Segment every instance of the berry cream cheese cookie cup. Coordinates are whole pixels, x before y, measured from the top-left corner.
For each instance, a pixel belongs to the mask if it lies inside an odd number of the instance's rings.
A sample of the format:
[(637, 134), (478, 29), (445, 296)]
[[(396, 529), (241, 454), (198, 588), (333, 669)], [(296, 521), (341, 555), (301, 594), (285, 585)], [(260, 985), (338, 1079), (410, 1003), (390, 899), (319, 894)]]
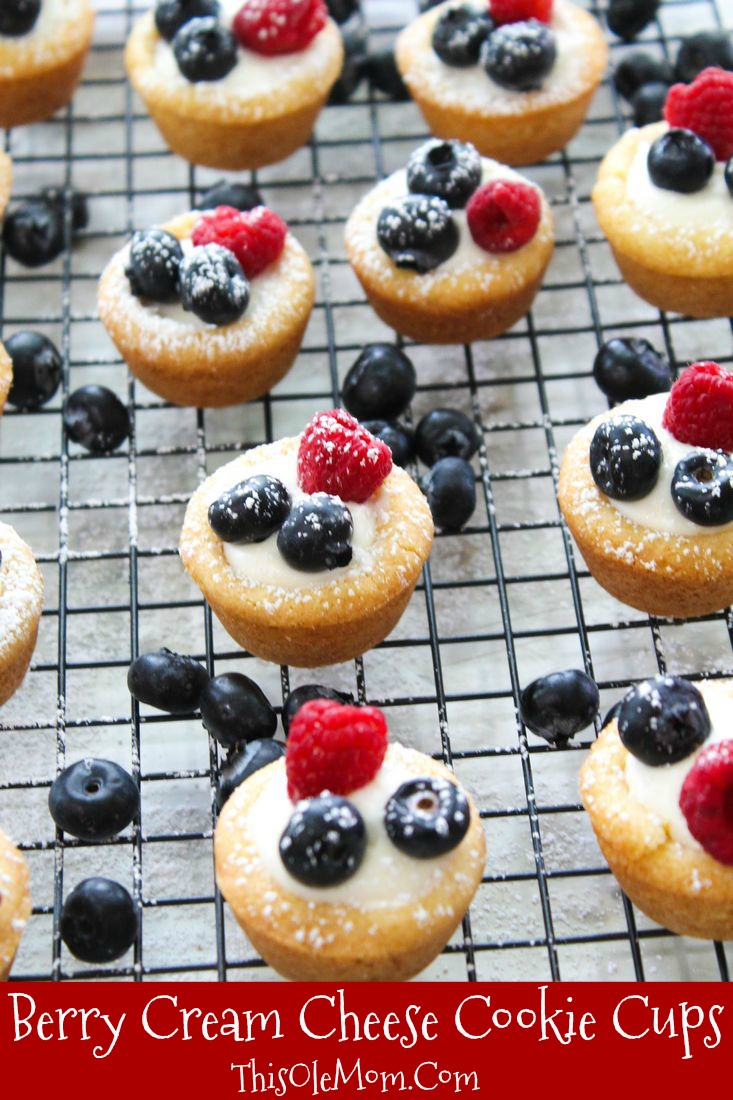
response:
[(595, 741), (580, 772), (580, 792), (604, 857), (626, 895), (653, 920), (679, 934), (717, 940), (733, 940), (733, 729), (731, 725), (733, 681), (706, 681), (695, 685), (679, 677), (661, 676), (638, 684), (625, 696), (617, 716)]
[(31, 550), (10, 525), (0, 523), (0, 705), (6, 702), (18, 688), (26, 673), (35, 647), (43, 600), (43, 581)]
[(242, 646), (262, 659), (304, 667), (316, 667), (357, 657), (383, 640), (395, 626), (408, 603), (432, 544), (433, 526), (429, 508), (418, 487), (405, 471), (392, 465), (391, 451), (344, 411), (317, 414), (301, 435), (254, 448), (217, 471), (198, 488), (186, 510), (180, 544), (181, 560), (229, 634)]
[(506, 166), (479, 156), (472, 144), (434, 139), (414, 151), (406, 168), (383, 180), (359, 202), (347, 222), (345, 236), (348, 258), (374, 310), (387, 325), (416, 340), (434, 343), (465, 343), (493, 337), (509, 329), (528, 311), (541, 283), (555, 244), (550, 208), (540, 189)]
[(91, 41), (94, 21), (94, 9), (89, 0), (6, 0), (0, 12), (0, 126), (7, 128), (35, 122), (46, 118), (68, 102), (76, 88)]
[(397, 39), (395, 54), (402, 76), (433, 134), (472, 142), (482, 154), (516, 166), (538, 162), (565, 146), (579, 128), (607, 66), (607, 48), (601, 28), (592, 16), (565, 0), (472, 0), (468, 4), (451, 1), (427, 11), (404, 29)]
[(703, 318), (733, 315), (733, 172), (730, 159), (733, 154), (733, 74), (719, 69), (705, 69), (691, 85), (675, 85), (670, 89), (665, 106), (665, 121), (627, 131), (602, 161), (592, 195), (597, 220), (609, 243), (623, 278), (635, 293), (657, 308)]
[(302, 247), (278, 216), (264, 206), (243, 213), (227, 206), (183, 215), (162, 227), (141, 231), (108, 263), (99, 283), (98, 304), (101, 321), (133, 373), (152, 391), (175, 404), (206, 407), (230, 405), (260, 397), (284, 376), (297, 356), (314, 301), (315, 281), (312, 266)]
[(25, 859), (6, 834), (0, 830), (0, 981), (7, 980), (24, 929), (31, 912), (31, 900), (29, 890), (29, 874)]
[(684, 618), (709, 614), (733, 603), (733, 375), (713, 363), (697, 363), (687, 368), (669, 392), (625, 402), (594, 419), (573, 438), (563, 458), (557, 495), (562, 513), (594, 579), (620, 601), (654, 615)]
[(252, 169), (283, 160), (307, 141), (317, 117), (342, 69), (343, 43), (336, 24), (328, 18), (324, 0), (190, 0), (158, 0), (155, 10), (144, 15), (133, 29), (126, 47), (125, 64), (131, 81), (170, 148), (190, 162), (230, 170)]
[(215, 833), (216, 879), (238, 922), (263, 958), (289, 980), (387, 981), (406, 980), (423, 970), (439, 953), (460, 922), (481, 881), (486, 858), (484, 832), (475, 806), (447, 769), (429, 757), (395, 743), (388, 745), (385, 718), (377, 708), (344, 706), (324, 699), (304, 704), (292, 722), (285, 757), (255, 772), (236, 789), (223, 808)]

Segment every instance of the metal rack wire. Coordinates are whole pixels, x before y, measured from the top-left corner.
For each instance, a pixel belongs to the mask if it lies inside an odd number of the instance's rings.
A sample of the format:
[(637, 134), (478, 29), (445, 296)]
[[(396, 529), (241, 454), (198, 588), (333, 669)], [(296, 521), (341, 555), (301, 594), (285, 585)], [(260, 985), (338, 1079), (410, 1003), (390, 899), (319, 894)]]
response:
[[(666, 669), (695, 677), (730, 675), (733, 622), (730, 612), (683, 624), (652, 620), (617, 603), (599, 589), (578, 560), (554, 502), (558, 457), (574, 429), (603, 407), (589, 370), (597, 346), (614, 334), (644, 334), (678, 366), (695, 357), (733, 360), (730, 323), (659, 315), (623, 286), (593, 219), (589, 196), (598, 161), (625, 124), (625, 110), (606, 80), (580, 134), (563, 153), (526, 171), (550, 197), (559, 231), (555, 258), (531, 314), (511, 332), (487, 344), (463, 348), (409, 347), (420, 377), (412, 418), (439, 404), (463, 408), (474, 417), (483, 439), (476, 466), (480, 507), (461, 535), (440, 536), (408, 612), (390, 639), (362, 659), (318, 674), (274, 668), (238, 651), (213, 619), (176, 559), (182, 511), (195, 484), (242, 447), (298, 431), (316, 409), (338, 402), (339, 382), (365, 341), (392, 337), (372, 315), (345, 260), (341, 238), (345, 216), (375, 179), (401, 165), (426, 132), (413, 104), (394, 104), (362, 87), (350, 104), (324, 110), (310, 145), (281, 165), (261, 171), (255, 181), (307, 247), (318, 273), (318, 299), (299, 362), (265, 399), (233, 410), (181, 410), (162, 403), (129, 376), (98, 323), (93, 296), (100, 267), (131, 231), (185, 210), (218, 174), (191, 168), (168, 153), (125, 81), (120, 52), (138, 8), (100, 3), (94, 45), (81, 87), (70, 107), (46, 123), (5, 136), (14, 163), (16, 200), (50, 183), (89, 194), (91, 225), (72, 246), (68, 212), (65, 250), (57, 262), (31, 273), (0, 256), (0, 314), (5, 335), (24, 327), (42, 330), (58, 341), (65, 363), (62, 390), (52, 404), (33, 414), (7, 409), (0, 430), (0, 514), (33, 546), (45, 575), (47, 598), (32, 672), (0, 715), (0, 823), (21, 843), (31, 867), (35, 908), (13, 971), (16, 979), (274, 979), (230, 918), (214, 885), (211, 841), (219, 754), (194, 715), (172, 717), (138, 706), (126, 692), (126, 667), (137, 654), (164, 644), (199, 657), (213, 673), (237, 667), (252, 675), (276, 703), (292, 686), (319, 678), (386, 709), (394, 736), (449, 761), (475, 796), (488, 831), (488, 873), (460, 933), (425, 975), (428, 979), (729, 978), (730, 947), (680, 939), (650, 923), (621, 896), (597, 849), (576, 793), (577, 770), (592, 733), (561, 753), (525, 732), (515, 709), (521, 684), (556, 667), (583, 666), (596, 680), (608, 705), (635, 679)], [(92, 846), (57, 834), (45, 807), (49, 784), (64, 765), (89, 754), (111, 757), (130, 769), (142, 792), (140, 816), (129, 830), (108, 845)], [(143, 919), (134, 952), (109, 968), (86, 966), (71, 957), (58, 936), (62, 899), (79, 879), (98, 872), (130, 887)], [(91, 379), (105, 383), (126, 399), (133, 429), (128, 444), (110, 456), (92, 457), (65, 440), (59, 412), (64, 395)], [(673, 58), (681, 33), (733, 24), (731, 0), (668, 0), (635, 47)], [(363, 0), (373, 44), (386, 44), (416, 9), (412, 0)], [(629, 47), (613, 42), (614, 58)]]

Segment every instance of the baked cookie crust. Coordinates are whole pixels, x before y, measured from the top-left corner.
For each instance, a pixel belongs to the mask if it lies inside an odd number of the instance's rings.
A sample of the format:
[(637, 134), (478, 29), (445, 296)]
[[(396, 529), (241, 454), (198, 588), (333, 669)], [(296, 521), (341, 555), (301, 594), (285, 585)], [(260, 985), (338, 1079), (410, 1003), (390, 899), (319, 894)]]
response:
[(2, 342), (0, 342), (0, 416), (4, 412), (5, 405), (12, 383), (13, 374), (12, 367), (12, 362)]
[(0, 551), (2, 555), (2, 566), (0, 570), (0, 705), (4, 704), (20, 686), (30, 663), (36, 642), (43, 601), (43, 580), (31, 550), (10, 525), (0, 523)]
[(29, 889), (29, 874), (26, 862), (19, 850), (14, 846), (7, 835), (0, 830), (0, 981), (7, 980), (26, 923), (31, 913), (31, 901)]

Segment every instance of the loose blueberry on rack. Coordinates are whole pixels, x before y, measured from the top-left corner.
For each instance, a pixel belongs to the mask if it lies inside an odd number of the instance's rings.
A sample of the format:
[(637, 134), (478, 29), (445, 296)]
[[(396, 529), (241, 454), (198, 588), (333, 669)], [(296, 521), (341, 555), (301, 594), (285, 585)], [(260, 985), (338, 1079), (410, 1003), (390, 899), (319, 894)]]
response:
[(203, 210), (214, 209), (219, 206), (228, 206), (240, 211), (248, 211), (264, 204), (264, 201), (259, 191), (253, 186), (223, 179), (216, 182), (201, 195), (196, 205), (197, 209)]
[(407, 102), (410, 98), (410, 94), (397, 66), (393, 48), (389, 48), (368, 54), (365, 64), (366, 75), (372, 87), (382, 92), (391, 100), (395, 102)]
[(406, 781), (395, 791), (386, 804), (384, 821), (385, 829), (392, 843), (401, 851), (414, 858), (431, 859), (448, 853), (459, 845), (470, 826), (470, 809), (465, 793), (449, 780), (432, 777), (422, 777)]
[(257, 771), (282, 757), (285, 752), (285, 745), (271, 737), (254, 739), (245, 744), (241, 752), (237, 753), (222, 770), (216, 789), (216, 806), (220, 809), (238, 786)]
[(136, 907), (128, 891), (120, 884), (107, 878), (98, 876), (82, 880), (66, 898), (63, 905), (60, 924), (61, 937), (72, 954), (80, 960), (93, 963), (107, 963), (120, 958), (133, 945), (138, 933), (138, 919)]
[(103, 841), (109, 839), (126, 828), (134, 818), (139, 806), (139, 793), (136, 785), (129, 773), (116, 763), (103, 759), (86, 758), (64, 769), (53, 782), (49, 792), (49, 811), (56, 825), (66, 833), (85, 841)]
[(415, 434), (415, 446), (418, 457), (424, 464), (431, 466), (441, 458), (453, 456), (469, 459), (477, 450), (480, 442), (478, 431), (472, 419), (459, 410), (444, 408), (436, 408), (424, 415), (418, 423)]
[(415, 456), (414, 433), (404, 425), (399, 423), (392, 423), (379, 419), (363, 421), (363, 426), (376, 438), (380, 440), (389, 447), (394, 463), (403, 468), (413, 461)]
[(350, 706), (354, 706), (354, 699), (351, 693), (343, 692), (325, 685), (317, 684), (307, 684), (296, 688), (288, 694), (283, 706), (282, 715), (283, 727), (287, 736), (291, 722), (297, 713), (304, 704), (315, 699), (324, 699)]
[(189, 713), (199, 708), (201, 694), (209, 679), (208, 671), (191, 656), (181, 654), (164, 647), (156, 651), (140, 655), (130, 665), (127, 676), (127, 686), (132, 696), (140, 702), (173, 714)]
[(192, 312), (206, 323), (220, 326), (232, 323), (241, 317), (249, 302), (249, 284), (237, 259), (231, 251), (219, 245), (208, 244), (196, 247), (183, 260), (180, 270), (180, 295), (183, 308)]
[(628, 42), (633, 40), (655, 17), (659, 8), (661, 0), (610, 0), (607, 13), (607, 23), (610, 30), (619, 37)]
[(679, 804), (691, 834), (708, 854), (724, 866), (733, 867), (733, 739), (727, 738), (705, 747), (696, 758), (683, 783), (680, 793)]
[(399, 416), (408, 406), (414, 395), (416, 387), (416, 374), (412, 362), (402, 350), (390, 344), (377, 343), (366, 345), (345, 376), (342, 386), (342, 396), (345, 407), (353, 416), (362, 421), (374, 418), (390, 420)]
[(711, 722), (703, 697), (695, 685), (679, 676), (658, 676), (641, 682), (630, 689), (622, 701), (617, 720), (620, 739), (628, 751), (643, 763), (652, 766), (672, 764), (683, 759), (704, 743), (710, 734)]
[(664, 108), (670, 86), (661, 82), (653, 82), (644, 85), (635, 92), (631, 99), (633, 125), (640, 127), (659, 121), (663, 118)]
[(280, 527), (290, 511), (291, 497), (281, 480), (269, 475), (255, 475), (227, 490), (210, 505), (208, 512), (208, 521), (215, 533), (225, 542), (257, 543), (264, 541)]
[(329, 14), (334, 21), (340, 24), (345, 22), (353, 15), (359, 12), (359, 0), (326, 0), (326, 4), (328, 9)]
[(113, 451), (128, 437), (130, 428), (128, 411), (117, 396), (106, 387), (93, 384), (89, 384), (76, 389), (66, 400), (63, 412), (64, 425), (69, 438), (93, 453), (105, 453)]
[(171, 46), (181, 74), (192, 83), (209, 82), (220, 80), (232, 70), (237, 62), (237, 40), (231, 32), (214, 17), (207, 16), (193, 19), (183, 25), (176, 33)]
[(217, 0), (158, 0), (154, 13), (155, 25), (160, 35), (168, 42), (172, 41), (177, 31), (191, 19), (209, 16), (214, 17), (218, 15), (220, 10), (220, 5)]
[(635, 500), (643, 498), (653, 489), (657, 481), (661, 464), (661, 445), (654, 431), (637, 417), (625, 415), (614, 419), (604, 420), (596, 429), (590, 447), (589, 457), (591, 473), (596, 484), (605, 495), (618, 500)]
[(712, 175), (715, 164), (715, 155), (709, 144), (690, 130), (679, 128), (672, 128), (657, 138), (650, 148), (647, 161), (649, 175), (653, 183), (660, 188), (686, 194), (697, 192), (705, 186)]
[(63, 218), (58, 205), (41, 198), (32, 198), (15, 207), (6, 215), (2, 232), (3, 243), (9, 255), (25, 266), (33, 268), (49, 263), (62, 252), (64, 245), (64, 231)]
[(41, 9), (41, 0), (5, 0), (0, 6), (0, 35), (11, 37), (23, 36), (31, 31), (37, 20)]
[(31, 331), (22, 331), (12, 334), (5, 342), (5, 348), (12, 362), (13, 378), (8, 397), (9, 403), (20, 409), (37, 409), (47, 403), (57, 391), (61, 380), (63, 361), (60, 353), (53, 342), (44, 334)]
[(367, 842), (365, 823), (357, 808), (347, 799), (328, 793), (299, 802), (280, 839), (279, 850), (283, 864), (292, 876), (302, 883), (312, 886), (332, 886), (346, 881), (356, 873), (363, 859)]
[(693, 523), (708, 527), (723, 525), (733, 521), (733, 458), (726, 453), (704, 449), (699, 449), (691, 452), (677, 463), (672, 479), (671, 488), (672, 499), (679, 512)]
[(300, 500), (295, 504), (278, 532), (277, 541), (278, 550), (292, 568), (307, 572), (330, 570), (348, 565), (352, 557), (353, 520), (349, 509), (337, 498), (325, 493), (316, 493)]
[(481, 47), (496, 25), (488, 13), (479, 12), (467, 6), (457, 6), (449, 8), (440, 15), (433, 28), (432, 43), (433, 50), (444, 63), (453, 67), (469, 67), (478, 63)]
[(443, 531), (454, 532), (460, 530), (472, 516), (476, 506), (475, 474), (470, 464), (466, 459), (455, 456), (449, 456), (437, 460), (421, 483), (422, 489), (426, 496), (435, 525)]
[(356, 22), (345, 28), (340, 28), (344, 52), (344, 61), (340, 76), (332, 87), (329, 96), (328, 103), (340, 105), (346, 103), (351, 98), (362, 81), (366, 74), (366, 67), (368, 36), (366, 26), (360, 22)]
[(467, 201), (480, 184), (482, 172), (481, 157), (473, 145), (455, 140), (444, 141), (435, 138), (421, 146), (410, 156), (407, 166), (407, 179), (409, 190), (414, 193), (435, 195), (445, 200), (451, 208), (458, 209), (465, 207)]
[(41, 199), (59, 208), (62, 219), (68, 200), (71, 204), (72, 230), (76, 232), (86, 228), (89, 222), (89, 213), (87, 196), (83, 193), (75, 191), (70, 192), (67, 199), (67, 192), (63, 188), (51, 186), (41, 189)]
[(135, 232), (132, 238), (125, 270), (132, 293), (137, 297), (159, 302), (169, 301), (178, 297), (180, 270), (184, 255), (180, 241), (172, 234), (160, 228), (152, 228)]
[(382, 209), (377, 222), (377, 237), (380, 245), (398, 267), (411, 269), (421, 274), (431, 271), (450, 258), (458, 247), (459, 235), (448, 204), (442, 199), (435, 196), (413, 194), (396, 200)]
[(682, 39), (675, 62), (675, 76), (678, 81), (690, 84), (702, 70), (709, 67), (718, 67), (728, 71), (733, 70), (733, 40), (729, 34), (723, 31), (703, 31)]
[(652, 394), (669, 391), (672, 383), (672, 377), (669, 365), (645, 338), (615, 337), (603, 344), (596, 355), (593, 365), (593, 376), (600, 389), (612, 400), (618, 402), (646, 397)]
[(243, 742), (273, 736), (277, 727), (277, 715), (266, 697), (255, 681), (241, 673), (229, 672), (212, 678), (203, 688), (200, 698), (200, 706), (203, 725), (212, 736), (223, 746), (229, 748)]
[(549, 28), (537, 20), (532, 19), (525, 22), (511, 23), (500, 26), (488, 38), (481, 50), (481, 61), (488, 75), (500, 86), (515, 91), (529, 91), (539, 89), (556, 61), (556, 47), (554, 34)]
[(592, 723), (598, 714), (600, 699), (598, 689), (591, 677), (581, 670), (567, 669), (535, 679), (520, 694), (520, 715), (527, 728), (552, 744), (563, 746), (569, 739)]
[(634, 52), (623, 57), (613, 72), (613, 83), (619, 95), (630, 101), (634, 94), (645, 85), (655, 83), (672, 84), (674, 79), (672, 68), (668, 61), (654, 57), (644, 52)]

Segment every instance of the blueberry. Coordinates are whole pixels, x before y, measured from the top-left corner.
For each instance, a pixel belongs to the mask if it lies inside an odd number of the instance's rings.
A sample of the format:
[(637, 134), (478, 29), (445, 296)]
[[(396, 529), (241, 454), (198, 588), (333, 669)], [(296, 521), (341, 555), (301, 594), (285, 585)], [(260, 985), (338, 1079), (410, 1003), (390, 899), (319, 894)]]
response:
[(109, 389), (100, 385), (89, 384), (76, 389), (66, 400), (63, 412), (64, 425), (69, 438), (93, 453), (106, 453), (114, 450), (128, 437), (130, 428), (128, 411), (118, 397)]
[(444, 0), (419, 0), (419, 11), (423, 13), (435, 7), (444, 2)]
[(711, 176), (715, 165), (715, 155), (709, 144), (690, 130), (675, 128), (669, 130), (656, 139), (649, 151), (647, 162), (649, 175), (654, 184), (660, 188), (686, 194), (694, 193), (704, 188)]
[(154, 13), (155, 25), (161, 37), (170, 42), (181, 27), (194, 18), (219, 15), (220, 6), (218, 0), (157, 0)]
[(664, 107), (669, 89), (669, 85), (659, 82), (653, 82), (644, 85), (635, 92), (631, 99), (632, 114), (633, 122), (636, 127), (642, 127), (663, 119)]
[(575, 669), (566, 669), (538, 678), (522, 690), (520, 697), (520, 715), (526, 727), (552, 744), (561, 745), (592, 723), (598, 713), (600, 700), (598, 689), (595, 683), (585, 672)]
[(0, 7), (0, 35), (11, 37), (23, 36), (31, 31), (39, 16), (41, 5), (41, 0), (4, 0)]
[(349, 509), (337, 498), (324, 493), (316, 493), (297, 502), (281, 527), (277, 537), (278, 550), (293, 569), (309, 572), (329, 570), (348, 565), (352, 557), (353, 520)]
[(454, 67), (470, 67), (478, 63), (481, 47), (496, 25), (488, 13), (480, 13), (466, 6), (454, 6), (442, 12), (435, 24), (432, 36), (432, 48), (441, 60), (447, 65)]
[(291, 505), (290, 495), (281, 481), (269, 475), (255, 475), (227, 490), (210, 505), (208, 512), (209, 523), (216, 534), (223, 540), (229, 542), (254, 543), (262, 542), (279, 529), (289, 512)]
[(128, 891), (117, 882), (103, 877), (93, 877), (81, 881), (65, 899), (62, 910), (60, 924), (61, 937), (72, 954), (83, 962), (106, 963), (120, 958), (133, 945), (138, 933), (138, 918), (135, 905)]
[(386, 804), (384, 820), (385, 829), (392, 843), (402, 852), (416, 859), (431, 859), (448, 853), (459, 845), (470, 826), (470, 809), (466, 795), (457, 785), (445, 779), (432, 777), (422, 777), (409, 780), (401, 784)]
[(605, 495), (617, 500), (638, 500), (649, 494), (656, 484), (661, 464), (661, 446), (657, 437), (651, 428), (638, 418), (630, 415), (624, 415), (613, 419), (605, 420), (596, 428), (590, 447), (589, 455), (591, 474), (598, 487)]
[(64, 245), (64, 232), (63, 219), (59, 206), (40, 198), (32, 198), (12, 209), (5, 219), (2, 231), (2, 239), (7, 252), (18, 262), (28, 267), (33, 268), (49, 263), (62, 252)]
[(158, 650), (141, 655), (131, 663), (127, 676), (127, 686), (132, 696), (140, 702), (173, 714), (184, 714), (198, 709), (202, 691), (210, 679), (206, 669), (192, 657), (175, 652), (164, 647)]
[(353, 695), (324, 685), (316, 684), (307, 684), (294, 689), (288, 695), (283, 706), (282, 715), (283, 728), (288, 736), (290, 724), (298, 711), (305, 703), (317, 699), (325, 699), (348, 705), (354, 705)]
[(411, 269), (421, 274), (429, 272), (450, 258), (458, 247), (459, 235), (448, 204), (438, 197), (425, 195), (410, 195), (395, 201), (381, 210), (377, 224), (377, 236), (380, 245), (399, 268)]
[(703, 31), (682, 39), (675, 62), (675, 76), (677, 80), (686, 83), (691, 83), (702, 70), (708, 67), (719, 67), (726, 70), (733, 70), (733, 40), (728, 32), (721, 31)]
[(382, 92), (392, 100), (396, 102), (407, 102), (410, 98), (410, 94), (397, 67), (393, 49), (386, 49), (371, 54), (366, 58), (365, 71), (372, 87)]
[(285, 752), (285, 745), (271, 737), (255, 739), (245, 744), (242, 750), (222, 769), (216, 790), (217, 808), (221, 808), (236, 788), (258, 770), (281, 758)]
[(407, 163), (407, 179), (409, 190), (414, 193), (429, 194), (443, 198), (451, 208), (463, 208), (481, 182), (482, 174), (481, 157), (473, 145), (455, 140), (444, 141), (433, 138), (413, 152)]
[(213, 677), (203, 688), (200, 698), (201, 717), (204, 727), (222, 745), (228, 748), (240, 743), (273, 736), (277, 727), (277, 715), (259, 686), (250, 678), (241, 673), (233, 672)]
[(456, 456), (449, 456), (440, 459), (432, 466), (428, 474), (421, 482), (436, 526), (444, 531), (458, 531), (466, 524), (473, 514), (476, 504), (475, 474), (470, 464), (466, 459)]
[(666, 392), (671, 388), (672, 377), (669, 365), (645, 338), (615, 337), (608, 341), (599, 349), (593, 364), (593, 373), (595, 381), (604, 394), (614, 401), (621, 402), (630, 399), (639, 399), (655, 393)]
[(607, 15), (607, 25), (612, 32), (625, 41), (632, 41), (655, 17), (659, 8), (661, 0), (609, 0)]
[(158, 227), (135, 232), (132, 238), (125, 270), (132, 293), (139, 298), (162, 302), (175, 299), (178, 295), (180, 270), (184, 255), (180, 241), (172, 234)]
[(360, 22), (346, 28), (342, 28), (341, 33), (344, 52), (344, 62), (340, 76), (331, 89), (328, 102), (332, 104), (340, 105), (346, 103), (351, 98), (366, 75), (366, 67), (368, 34), (365, 26)]
[(729, 192), (733, 197), (733, 156), (727, 161), (724, 172), (724, 178)]
[(137, 812), (139, 805), (139, 792), (131, 776), (116, 763), (102, 759), (83, 759), (64, 769), (53, 782), (49, 794), (49, 810), (56, 825), (68, 834), (86, 841), (102, 841), (110, 839), (129, 825)]
[(376, 343), (365, 347), (347, 373), (342, 386), (343, 403), (348, 411), (359, 420), (378, 419), (390, 420), (399, 416), (408, 406), (414, 395), (416, 387), (416, 374), (412, 362), (404, 352), (390, 344)]
[(711, 721), (702, 695), (692, 683), (678, 676), (658, 676), (641, 682), (632, 688), (622, 700), (617, 719), (618, 730), (622, 742), (628, 751), (643, 763), (654, 767), (678, 762), (688, 756), (706, 740), (711, 730)]
[(202, 210), (213, 209), (220, 205), (228, 206), (241, 211), (248, 211), (258, 206), (264, 205), (264, 201), (259, 191), (253, 186), (222, 179), (214, 184), (201, 195), (196, 208)]
[(392, 423), (380, 419), (363, 421), (363, 425), (370, 433), (383, 442), (390, 448), (394, 463), (401, 467), (405, 467), (414, 460), (415, 455), (414, 434), (410, 429), (400, 423)]
[(644, 85), (651, 83), (660, 83), (671, 85), (674, 79), (671, 65), (665, 60), (656, 58), (644, 52), (634, 52), (624, 56), (616, 67), (613, 73), (613, 83), (619, 95), (630, 101), (633, 95)]
[(233, 69), (237, 62), (237, 41), (233, 34), (214, 17), (193, 18), (178, 29), (172, 43), (172, 48), (179, 69), (184, 77), (193, 83), (218, 81), (223, 78)]
[(359, 12), (359, 0), (326, 0), (328, 11), (331, 18), (336, 22), (340, 24), (345, 22), (353, 15)]
[[(72, 230), (75, 232), (86, 228), (89, 222), (89, 213), (87, 196), (80, 192), (73, 191), (68, 195), (68, 199), (71, 203), (72, 223)], [(55, 187), (46, 187), (41, 192), (41, 198), (52, 205), (56, 206), (60, 211), (62, 219), (63, 218), (67, 202), (67, 193), (63, 188)]]
[(53, 342), (41, 333), (29, 331), (21, 331), (10, 336), (5, 342), (5, 348), (12, 361), (13, 377), (8, 399), (11, 404), (22, 409), (38, 409), (49, 401), (57, 391), (61, 380), (63, 361), (60, 353)]
[(704, 527), (719, 526), (733, 521), (733, 458), (724, 452), (702, 449), (693, 451), (677, 463), (672, 479), (671, 490), (673, 502), (680, 513), (692, 522)]
[(415, 431), (415, 444), (417, 453), (422, 462), (429, 466), (434, 464), (438, 459), (450, 456), (456, 456), (468, 459), (477, 451), (480, 441), (477, 429), (472, 419), (457, 409), (439, 408), (431, 411), (421, 418)]
[(514, 91), (527, 91), (539, 89), (544, 79), (555, 64), (556, 50), (554, 34), (547, 26), (536, 20), (532, 19), (527, 21), (505, 24), (496, 29), (485, 42), (481, 52), (481, 61), (488, 75), (500, 86)]
[(232, 323), (241, 317), (249, 303), (249, 284), (235, 255), (227, 249), (217, 244), (208, 244), (194, 248), (181, 264), (180, 283), (180, 292), (183, 308), (192, 312), (206, 323), (220, 326)]
[(312, 886), (331, 886), (346, 881), (356, 873), (363, 859), (367, 842), (364, 820), (356, 807), (346, 799), (327, 793), (298, 803), (280, 839), (279, 850), (283, 864), (292, 876), (302, 883)]

